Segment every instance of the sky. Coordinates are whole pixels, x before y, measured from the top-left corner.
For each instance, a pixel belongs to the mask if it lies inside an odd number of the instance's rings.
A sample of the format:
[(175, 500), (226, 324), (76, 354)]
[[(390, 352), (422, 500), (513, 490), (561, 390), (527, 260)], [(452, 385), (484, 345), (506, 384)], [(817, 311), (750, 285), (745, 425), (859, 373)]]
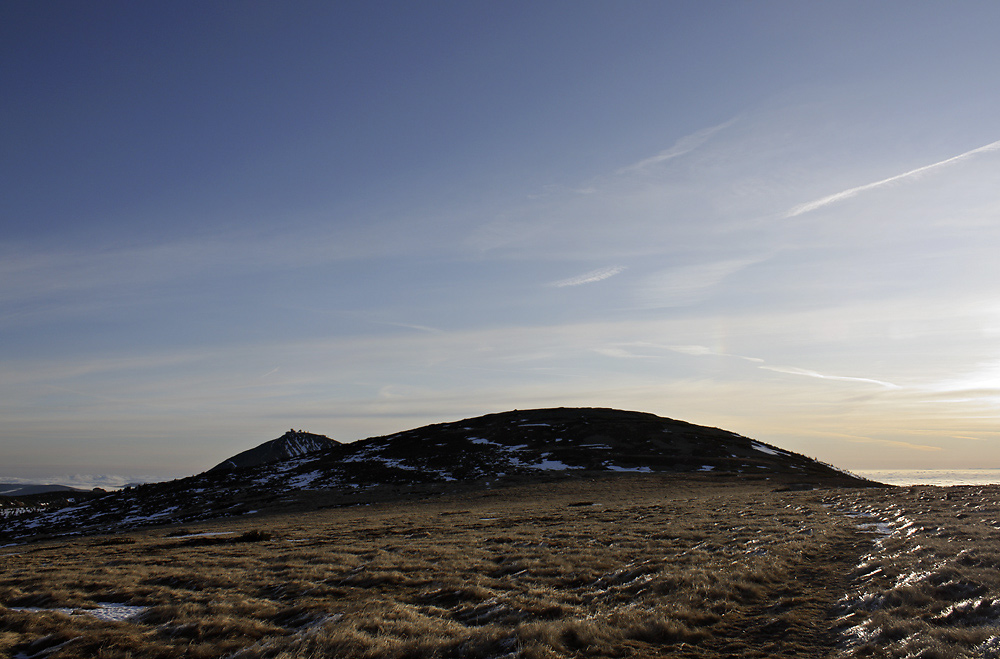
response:
[(510, 409), (591, 406), (643, 411), (733, 431), (849, 469), (1000, 467), (1000, 91), (999, 4), (991, 2), (567, 1), (83, 2), (11, 0), (0, 7), (0, 478), (102, 485), (187, 476), (295, 427), (347, 441)]

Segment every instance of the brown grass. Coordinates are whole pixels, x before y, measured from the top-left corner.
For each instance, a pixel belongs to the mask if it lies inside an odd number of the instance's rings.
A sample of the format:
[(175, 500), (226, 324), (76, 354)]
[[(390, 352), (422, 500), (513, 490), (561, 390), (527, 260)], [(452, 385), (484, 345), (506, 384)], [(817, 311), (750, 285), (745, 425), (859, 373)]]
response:
[(852, 518), (857, 524), (888, 523), (891, 535), (874, 533), (872, 550), (863, 557), (854, 573), (853, 593), (842, 599), (840, 624), (844, 632), (843, 656), (926, 657), (994, 657), (1000, 655), (1000, 600), (1000, 555), (996, 517), (1000, 507), (1000, 487), (898, 488), (890, 498), (860, 491), (843, 492), (826, 500), (839, 510), (869, 516)]
[[(292, 658), (551, 657), (998, 656), (1000, 640), (992, 641), (1000, 608), (1000, 548), (994, 549), (1000, 497), (997, 490), (934, 489), (777, 491), (768, 481), (738, 483), (643, 476), (514, 488), (399, 504), (387, 504), (248, 519), (11, 547), (0, 550), (0, 656), (63, 658), (187, 657)], [(148, 607), (136, 619), (113, 623), (82, 614), (14, 610), (18, 607), (93, 609), (106, 602)], [(901, 516), (914, 523), (887, 537), (857, 525)], [(230, 534), (185, 537), (200, 531), (226, 531)], [(880, 517), (848, 517), (863, 511)]]

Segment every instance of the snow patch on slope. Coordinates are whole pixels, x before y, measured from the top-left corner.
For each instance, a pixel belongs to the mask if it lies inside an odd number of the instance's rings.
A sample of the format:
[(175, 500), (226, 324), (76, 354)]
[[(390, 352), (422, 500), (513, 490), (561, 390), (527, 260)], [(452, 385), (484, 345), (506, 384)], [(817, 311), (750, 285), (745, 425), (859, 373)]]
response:
[(769, 447), (757, 442), (751, 442), (751, 446), (753, 449), (766, 454), (774, 456), (787, 455), (784, 451), (780, 451)]

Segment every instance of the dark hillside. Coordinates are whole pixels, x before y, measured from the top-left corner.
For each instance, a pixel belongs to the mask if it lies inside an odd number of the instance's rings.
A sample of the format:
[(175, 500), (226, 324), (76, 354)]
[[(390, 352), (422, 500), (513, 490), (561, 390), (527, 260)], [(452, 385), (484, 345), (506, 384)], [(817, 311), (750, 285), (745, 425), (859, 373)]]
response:
[[(0, 527), (0, 538), (10, 539), (78, 533), (101, 533), (152, 525), (186, 523), (198, 520), (286, 510), (301, 510), (431, 496), (518, 484), (613, 477), (623, 473), (676, 474), (717, 481), (770, 481), (775, 488), (806, 489), (835, 486), (865, 486), (874, 484), (803, 456), (724, 430), (699, 426), (644, 413), (594, 408), (562, 408), (498, 413), (455, 422), (432, 425), (343, 445), (318, 435), (302, 433), (273, 440), (243, 454), (266, 462), (237, 469), (218, 469), (171, 482), (147, 484), (83, 500), (54, 502), (46, 507), (9, 512)], [(291, 457), (274, 458), (276, 445)]]
[(708, 472), (781, 474), (806, 480), (819, 478), (857, 484), (857, 478), (816, 461), (730, 432), (659, 417), (651, 414), (599, 408), (559, 408), (498, 413), (451, 423), (438, 424), (355, 443), (350, 461), (390, 461), (418, 472), (435, 473), (446, 479), (490, 478), (543, 471), (568, 471), (579, 470), (649, 472)]
[(264, 443), (235, 455), (212, 468), (210, 471), (223, 471), (253, 467), (261, 465), (284, 461), (311, 453), (328, 449), (340, 443), (324, 435), (315, 434), (293, 429), (288, 431), (281, 437)]

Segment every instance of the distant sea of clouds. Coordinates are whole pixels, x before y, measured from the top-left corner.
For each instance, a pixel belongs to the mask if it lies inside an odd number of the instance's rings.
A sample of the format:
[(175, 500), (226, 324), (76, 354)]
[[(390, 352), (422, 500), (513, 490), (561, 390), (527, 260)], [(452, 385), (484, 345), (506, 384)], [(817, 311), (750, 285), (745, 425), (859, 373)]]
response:
[(895, 470), (855, 470), (851, 473), (876, 481), (893, 485), (937, 485), (941, 486), (958, 485), (975, 485), (1000, 484), (1000, 469), (897, 469)]
[(133, 476), (106, 474), (93, 475), (76, 474), (72, 475), (59, 475), (32, 477), (14, 477), (0, 476), (0, 482), (7, 484), (18, 484), (27, 485), (32, 484), (61, 485), (83, 489), (91, 489), (98, 487), (109, 490), (118, 489), (130, 484), (153, 482), (166, 479), (157, 479), (146, 476)]

